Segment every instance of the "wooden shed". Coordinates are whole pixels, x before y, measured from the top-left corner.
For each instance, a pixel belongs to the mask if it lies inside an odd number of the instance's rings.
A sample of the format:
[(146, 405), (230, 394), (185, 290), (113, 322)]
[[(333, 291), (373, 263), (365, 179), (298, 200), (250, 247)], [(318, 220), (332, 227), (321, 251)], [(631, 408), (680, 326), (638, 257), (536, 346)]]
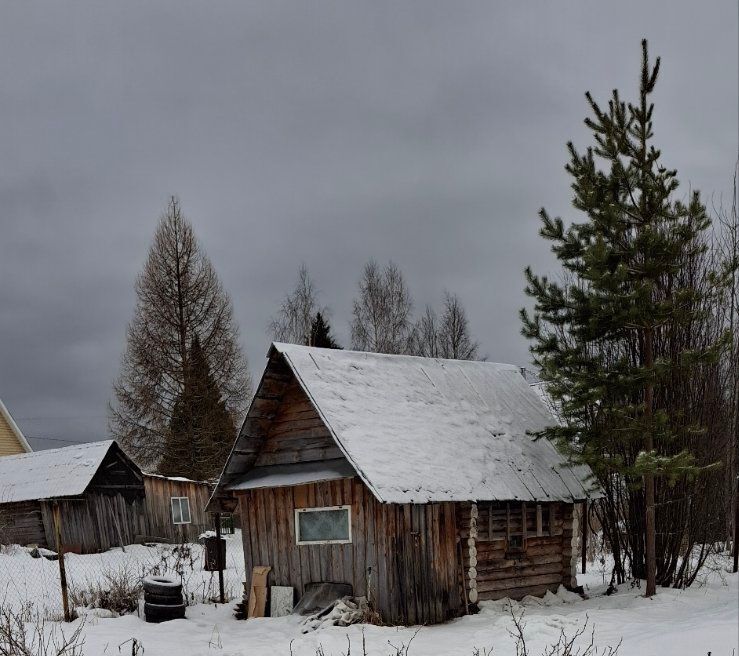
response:
[(62, 539), (65, 549), (87, 554), (146, 539), (168, 541), (193, 540), (208, 527), (204, 506), (211, 490), (207, 484), (185, 479), (170, 479), (144, 474), (125, 454), (115, 441), (101, 441), (0, 458), (0, 543), (33, 544), (52, 549), (56, 548), (53, 506), (57, 503), (60, 509)]
[(554, 419), (514, 366), (485, 362), (457, 361), (323, 349), (276, 343), (270, 349), (267, 366), (209, 507), (212, 511), (240, 509), (247, 574), (257, 565), (270, 566), (269, 584), (293, 587), (300, 596), (310, 582), (350, 583), (356, 596), (367, 596), (385, 621), (402, 624), (439, 622), (461, 614), (481, 600), (536, 595), (575, 584), (572, 549), (574, 504), (598, 495), (591, 487), (587, 468), (571, 467), (548, 440), (534, 440), (529, 434), (550, 424)]

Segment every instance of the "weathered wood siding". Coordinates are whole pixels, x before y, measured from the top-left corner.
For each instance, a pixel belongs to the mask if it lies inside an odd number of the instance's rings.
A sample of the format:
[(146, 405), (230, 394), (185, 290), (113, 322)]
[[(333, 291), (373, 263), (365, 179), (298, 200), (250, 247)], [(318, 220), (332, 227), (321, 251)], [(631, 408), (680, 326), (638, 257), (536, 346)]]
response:
[[(392, 505), (379, 503), (359, 478), (291, 487), (253, 490), (239, 494), (242, 521), (246, 571), (250, 573), (254, 565), (272, 566), (268, 584), (292, 586), (301, 596), (307, 583), (325, 581), (351, 583), (355, 595), (368, 596), (386, 622), (409, 624), (442, 622), (461, 613), (460, 572), (457, 556), (455, 504), (441, 503), (421, 505)], [(296, 508), (351, 505), (352, 543), (328, 545), (296, 545), (294, 514)]]
[[(62, 541), (66, 549), (81, 553), (94, 553), (115, 547), (135, 543), (137, 535), (142, 533), (146, 523), (143, 498), (129, 499), (120, 494), (113, 495), (94, 492), (89, 492), (80, 498), (59, 500)], [(47, 548), (56, 549), (52, 501), (43, 501), (41, 505)]]
[(294, 377), (287, 386), (274, 418), (270, 423), (264, 443), (255, 463), (255, 467), (261, 467), (302, 462), (309, 462), (343, 458), (343, 454), (334, 441), (330, 433), (309, 399)]
[(37, 544), (45, 547), (45, 535), (40, 501), (28, 501), (17, 503), (0, 505), (0, 544)]
[[(210, 486), (204, 483), (191, 481), (182, 481), (144, 474), (145, 498), (144, 510), (145, 516), (145, 530), (142, 535), (161, 538), (170, 541), (195, 541), (201, 533), (214, 527), (213, 522), (209, 514), (204, 511), (212, 490)], [(172, 518), (171, 497), (188, 497), (192, 523), (183, 525), (175, 525)]]
[[(556, 591), (560, 584), (572, 586), (572, 515), (573, 505), (561, 503), (534, 504), (482, 502), (477, 504), (476, 537), (470, 531), (472, 504), (460, 504), (457, 512), (459, 533), (462, 540), (462, 550), (465, 575), (465, 593), (469, 596), (470, 589), (475, 586), (479, 601), (506, 598), (520, 599), (527, 595), (541, 596), (548, 590)], [(511, 544), (520, 537), (521, 546), (520, 551)], [(523, 521), (524, 509), (526, 514), (525, 527)]]

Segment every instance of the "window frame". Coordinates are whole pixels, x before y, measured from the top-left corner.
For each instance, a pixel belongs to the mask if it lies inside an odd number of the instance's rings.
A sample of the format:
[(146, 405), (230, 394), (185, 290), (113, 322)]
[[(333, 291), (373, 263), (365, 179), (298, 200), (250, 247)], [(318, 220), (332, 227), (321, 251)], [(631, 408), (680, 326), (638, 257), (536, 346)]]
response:
[[(300, 546), (343, 544), (352, 544), (352, 528), (351, 505), (339, 505), (336, 506), (296, 508), (294, 511), (295, 533), (296, 544)], [(348, 539), (330, 540), (302, 540), (300, 534), (300, 522), (299, 518), (301, 514), (322, 511), (338, 511), (342, 510), (347, 510)]]
[[(188, 496), (172, 496), (170, 499), (170, 505), (172, 520), (174, 525), (185, 525), (192, 524), (192, 518), (191, 509)], [(182, 504), (182, 500), (187, 501), (188, 521), (183, 521)], [(175, 521), (174, 506), (175, 508), (174, 502), (177, 501), (178, 503), (180, 514), (180, 521)]]

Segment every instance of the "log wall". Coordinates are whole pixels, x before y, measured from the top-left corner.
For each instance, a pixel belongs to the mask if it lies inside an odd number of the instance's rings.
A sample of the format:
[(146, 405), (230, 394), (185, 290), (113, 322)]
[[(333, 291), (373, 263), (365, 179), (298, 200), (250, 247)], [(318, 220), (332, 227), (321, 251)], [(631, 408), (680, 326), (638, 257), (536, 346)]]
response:
[[(561, 503), (535, 504), (489, 502), (477, 504), (476, 533), (470, 530), (474, 513), (473, 504), (458, 504), (458, 528), (463, 547), (462, 552), (465, 575), (465, 592), (470, 600), (491, 600), (509, 597), (518, 600), (527, 595), (542, 596), (547, 590), (556, 591), (561, 584), (570, 587), (572, 583), (572, 505)], [(473, 587), (477, 592), (469, 596)], [(527, 519), (524, 527), (524, 511)]]
[[(256, 565), (270, 565), (269, 585), (293, 586), (300, 597), (308, 583), (323, 581), (351, 583), (355, 595), (368, 596), (385, 621), (397, 624), (436, 623), (457, 616), (461, 611), (460, 576), (457, 553), (455, 504), (448, 503), (392, 505), (379, 503), (359, 478), (290, 487), (253, 490), (239, 494), (247, 577)], [(327, 545), (297, 545), (295, 537), (294, 510), (298, 508), (332, 506), (351, 505), (352, 543)]]

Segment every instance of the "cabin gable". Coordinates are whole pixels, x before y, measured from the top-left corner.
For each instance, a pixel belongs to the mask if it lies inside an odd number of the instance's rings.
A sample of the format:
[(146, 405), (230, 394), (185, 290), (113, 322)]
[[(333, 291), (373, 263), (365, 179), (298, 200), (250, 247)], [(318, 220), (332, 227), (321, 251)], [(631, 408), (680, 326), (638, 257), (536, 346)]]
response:
[(283, 396), (268, 430), (267, 435), (255, 462), (255, 467), (311, 462), (344, 458), (343, 454), (335, 442), (330, 432), (294, 376), (286, 385)]

